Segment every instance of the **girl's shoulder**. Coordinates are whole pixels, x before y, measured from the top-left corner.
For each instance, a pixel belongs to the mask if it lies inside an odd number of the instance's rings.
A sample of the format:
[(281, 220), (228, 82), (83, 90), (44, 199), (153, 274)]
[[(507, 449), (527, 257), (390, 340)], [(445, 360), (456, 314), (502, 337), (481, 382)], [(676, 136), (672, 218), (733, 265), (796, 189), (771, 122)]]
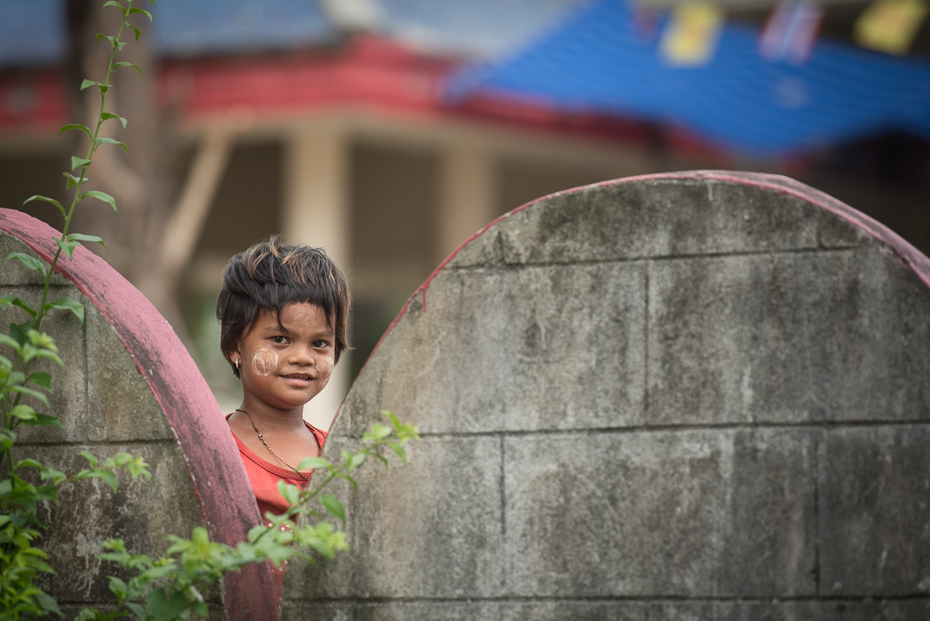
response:
[(305, 424), (307, 427), (315, 437), (320, 448), (322, 450), (324, 443), (328, 433), (316, 428), (310, 424), (305, 421)]

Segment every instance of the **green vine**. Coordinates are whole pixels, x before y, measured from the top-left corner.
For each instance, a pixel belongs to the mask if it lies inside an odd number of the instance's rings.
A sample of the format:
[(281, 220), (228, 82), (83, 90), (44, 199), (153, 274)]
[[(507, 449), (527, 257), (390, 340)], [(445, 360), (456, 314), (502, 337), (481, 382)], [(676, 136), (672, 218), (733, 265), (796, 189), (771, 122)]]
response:
[[(65, 485), (89, 478), (101, 479), (116, 493), (119, 483), (117, 471), (128, 471), (132, 477), (151, 477), (143, 460), (124, 453), (108, 458), (101, 465), (96, 457), (85, 451), (79, 453), (90, 465), (72, 476), (30, 458), (15, 461), (13, 453), (20, 426), (63, 427), (56, 416), (36, 411), (36, 407), (49, 408), (48, 394), (53, 390), (51, 373), (32, 369), (36, 362), (44, 359), (64, 367), (53, 339), (42, 331), (43, 320), (54, 309), (69, 311), (83, 324), (83, 304), (69, 297), (48, 301), (51, 281), (63, 251), (69, 261), (80, 242), (104, 243), (99, 237), (68, 232), (77, 204), (87, 198), (103, 200), (116, 209), (115, 199), (101, 191), (83, 191), (87, 170), (98, 147), (103, 144), (125, 145), (113, 139), (99, 137), (100, 128), (105, 121), (117, 118), (125, 128), (127, 120), (105, 111), (105, 100), (111, 76), (117, 68), (135, 65), (115, 61), (115, 54), (126, 44), (120, 40), (125, 26), (134, 29), (137, 39), (141, 32), (127, 21), (130, 16), (139, 13), (152, 17), (148, 12), (133, 6), (134, 0), (125, 0), (125, 4), (109, 1), (103, 6), (114, 6), (122, 12), (123, 19), (117, 36), (96, 35), (98, 41), (106, 39), (111, 45), (110, 59), (103, 82), (85, 81), (81, 89), (96, 85), (101, 97), (100, 110), (94, 131), (81, 124), (64, 125), (58, 134), (75, 128), (89, 135), (90, 143), (85, 157), (72, 157), (72, 171), (65, 173), (67, 189), (74, 189), (72, 201), (67, 211), (57, 200), (38, 195), (30, 197), (26, 202), (41, 201), (55, 205), (65, 218), (61, 238), (56, 238), (57, 250), (50, 265), (25, 253), (10, 253), (2, 261), (15, 260), (42, 277), (43, 291), (38, 309), (16, 296), (0, 297), (0, 308), (18, 307), (28, 315), (26, 322), (10, 324), (9, 334), (0, 334), (0, 343), (12, 351), (12, 356), (0, 355), (0, 411), (3, 417), (0, 432), (0, 469), (6, 464), (7, 468), (0, 484), (0, 619), (36, 618), (50, 613), (61, 614), (56, 601), (35, 584), (39, 574), (54, 572), (46, 561), (47, 554), (34, 543), (47, 527), (37, 517), (39, 502), (57, 502), (59, 490)], [(80, 167), (79, 176), (71, 174)]]

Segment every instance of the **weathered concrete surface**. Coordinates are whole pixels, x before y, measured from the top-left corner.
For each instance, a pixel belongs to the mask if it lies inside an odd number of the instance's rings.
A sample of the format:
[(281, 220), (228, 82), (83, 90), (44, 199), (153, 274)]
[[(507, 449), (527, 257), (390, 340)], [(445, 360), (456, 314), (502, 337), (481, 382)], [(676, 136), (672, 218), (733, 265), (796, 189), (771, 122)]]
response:
[(411, 466), (385, 475), (377, 466), (360, 472), (360, 492), (349, 495), (349, 540), (355, 551), (316, 573), (293, 567), (285, 588), (283, 616), (290, 619), (536, 619), (818, 621), (930, 619), (930, 492), (928, 418), (930, 414), (930, 262), (890, 231), (822, 193), (782, 177), (710, 171), (623, 180), (552, 195), (501, 218), (460, 249), (416, 292), (352, 388), (326, 446), (330, 454), (354, 444), (383, 407), (419, 425), (426, 438), (411, 449)]
[(460, 621), (485, 620), (518, 621), (753, 621), (790, 621), (800, 619), (822, 621), (906, 621), (930, 618), (930, 602), (917, 600), (876, 600), (870, 601), (848, 600), (820, 601), (724, 601), (714, 602), (610, 600), (580, 600), (508, 602), (459, 600), (455, 601), (327, 602), (286, 601), (282, 611), (282, 617), (294, 619), (312, 619), (316, 621)]
[[(102, 482), (84, 481), (63, 488), (58, 505), (41, 508), (41, 518), (51, 527), (43, 542), (56, 576), (45, 581), (46, 589), (62, 603), (68, 619), (87, 604), (104, 605), (111, 599), (106, 576), (115, 570), (97, 563), (98, 544), (112, 537), (124, 538), (130, 550), (155, 555), (167, 549), (169, 533), (188, 537), (195, 526), (206, 526), (215, 539), (235, 544), (260, 519), (238, 452), (221, 412), (192, 360), (165, 320), (141, 294), (101, 260), (82, 247), (77, 249), (73, 261), (61, 263), (49, 294), (51, 300), (67, 295), (84, 303), (86, 317), (83, 325), (68, 313), (53, 311), (41, 327), (55, 339), (66, 368), (53, 367), (51, 407), (39, 409), (59, 416), (66, 430), (51, 428), (22, 430), (15, 457), (34, 457), (69, 474), (87, 465), (77, 452), (85, 449), (102, 459), (122, 451), (141, 456), (149, 463), (154, 481), (129, 481), (128, 475), (116, 496)], [(252, 567), (227, 579), (225, 588), (210, 593), (216, 619), (274, 619), (278, 617), (269, 568)], [(47, 262), (54, 253), (57, 232), (22, 213), (0, 209), (0, 253), (24, 252)], [(13, 294), (37, 306), (42, 294), (37, 276), (14, 261), (0, 267), (0, 296)], [(5, 311), (5, 321), (24, 322), (25, 313), (16, 308)]]

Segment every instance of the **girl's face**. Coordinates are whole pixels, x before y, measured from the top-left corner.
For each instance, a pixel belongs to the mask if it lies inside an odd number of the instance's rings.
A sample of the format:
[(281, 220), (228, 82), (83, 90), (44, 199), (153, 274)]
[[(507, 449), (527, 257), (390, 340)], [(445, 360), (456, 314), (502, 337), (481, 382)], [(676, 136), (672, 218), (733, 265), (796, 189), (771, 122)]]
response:
[(301, 407), (325, 388), (333, 370), (335, 354), (335, 337), (324, 312), (319, 306), (307, 303), (293, 303), (285, 306), (280, 314), (280, 325), (275, 311), (263, 311), (240, 341), (233, 355), (233, 360), (238, 359), (246, 409), (262, 405), (277, 410), (293, 410)]

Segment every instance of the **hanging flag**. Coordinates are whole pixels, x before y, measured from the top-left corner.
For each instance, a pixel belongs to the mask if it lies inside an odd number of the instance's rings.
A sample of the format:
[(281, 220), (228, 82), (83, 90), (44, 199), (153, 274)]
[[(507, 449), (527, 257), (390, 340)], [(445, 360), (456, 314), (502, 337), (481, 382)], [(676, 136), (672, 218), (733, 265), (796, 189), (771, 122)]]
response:
[(660, 45), (660, 54), (668, 64), (676, 66), (700, 66), (708, 63), (713, 57), (723, 24), (723, 12), (713, 4), (705, 2), (689, 2), (675, 6), (669, 21), (663, 33)]
[(803, 64), (811, 56), (823, 16), (823, 9), (812, 0), (782, 0), (775, 8), (763, 26), (758, 43), (759, 54), (768, 61), (782, 61), (797, 65)]
[(654, 41), (658, 33), (660, 18), (659, 14), (655, 9), (644, 7), (638, 3), (633, 6), (632, 19), (635, 33), (644, 41)]
[(927, 0), (876, 0), (865, 9), (854, 25), (854, 37), (861, 46), (896, 55), (905, 55), (910, 48), (916, 35), (928, 12)]

